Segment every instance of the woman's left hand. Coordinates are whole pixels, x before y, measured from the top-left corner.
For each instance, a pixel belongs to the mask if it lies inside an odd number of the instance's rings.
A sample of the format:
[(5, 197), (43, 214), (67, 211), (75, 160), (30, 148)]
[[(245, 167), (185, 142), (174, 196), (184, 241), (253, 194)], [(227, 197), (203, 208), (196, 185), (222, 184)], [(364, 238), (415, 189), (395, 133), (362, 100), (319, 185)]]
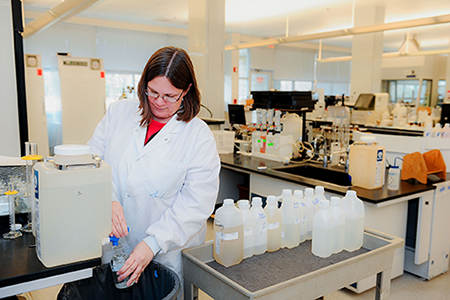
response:
[(123, 280), (131, 274), (129, 281), (127, 282), (127, 286), (130, 286), (133, 282), (137, 283), (140, 277), (141, 273), (145, 270), (146, 266), (150, 263), (154, 256), (153, 252), (147, 244), (143, 241), (139, 242), (131, 253), (125, 264), (122, 267), (117, 273), (119, 276), (118, 280), (121, 281)]

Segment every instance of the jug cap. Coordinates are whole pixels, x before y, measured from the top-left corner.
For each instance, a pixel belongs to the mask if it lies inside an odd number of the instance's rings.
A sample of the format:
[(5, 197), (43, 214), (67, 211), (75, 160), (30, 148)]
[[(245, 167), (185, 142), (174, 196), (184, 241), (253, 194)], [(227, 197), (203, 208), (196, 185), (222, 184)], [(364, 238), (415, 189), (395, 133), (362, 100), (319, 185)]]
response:
[(83, 155), (90, 154), (90, 150), (91, 150), (89, 145), (83, 145), (70, 144), (66, 145), (58, 145), (54, 147), (54, 151), (55, 155), (64, 155), (68, 156), (77, 155)]
[(301, 190), (294, 190), (294, 196), (297, 197), (302, 197), (303, 195), (303, 191)]
[(339, 206), (341, 201), (342, 200), (338, 197), (331, 197), (330, 202), (331, 200), (331, 205), (335, 205)]
[(310, 188), (305, 188), (305, 195), (308, 196), (313, 196), (314, 194), (314, 189)]
[(292, 195), (292, 190), (290, 189), (283, 189), (282, 192), (283, 195)]
[(317, 192), (323, 193), (324, 191), (324, 187), (322, 186), (316, 186), (315, 189), (316, 193)]
[(346, 193), (346, 196), (356, 196), (356, 191), (352, 190), (348, 190)]
[(270, 204), (276, 204), (277, 198), (277, 197), (273, 195), (269, 195), (267, 198), (267, 202)]
[(376, 137), (372, 134), (365, 134), (360, 137), (360, 140), (361, 142), (372, 143), (376, 141)]
[(249, 208), (249, 200), (243, 199), (241, 200), (240, 200), (237, 202), (240, 209), (241, 208)]
[(232, 199), (226, 199), (224, 200), (223, 201), (223, 205), (233, 205), (234, 204), (234, 200)]
[(252, 200), (252, 205), (261, 205), (262, 203), (262, 198), (260, 197), (253, 197)]

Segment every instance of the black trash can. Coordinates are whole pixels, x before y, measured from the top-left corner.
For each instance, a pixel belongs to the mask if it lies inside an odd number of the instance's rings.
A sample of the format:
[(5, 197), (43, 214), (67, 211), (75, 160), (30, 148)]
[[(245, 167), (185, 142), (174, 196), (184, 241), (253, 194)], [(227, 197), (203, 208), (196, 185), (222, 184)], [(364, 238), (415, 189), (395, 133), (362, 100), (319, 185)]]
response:
[(58, 295), (57, 300), (87, 300), (91, 299), (98, 300), (167, 300), (176, 299), (180, 289), (180, 280), (178, 276), (175, 272), (160, 264), (155, 262), (151, 262), (140, 276), (139, 281), (130, 287), (125, 289), (117, 289), (114, 284), (111, 268), (109, 264), (102, 265), (93, 269), (93, 277), (69, 283), (64, 284)]

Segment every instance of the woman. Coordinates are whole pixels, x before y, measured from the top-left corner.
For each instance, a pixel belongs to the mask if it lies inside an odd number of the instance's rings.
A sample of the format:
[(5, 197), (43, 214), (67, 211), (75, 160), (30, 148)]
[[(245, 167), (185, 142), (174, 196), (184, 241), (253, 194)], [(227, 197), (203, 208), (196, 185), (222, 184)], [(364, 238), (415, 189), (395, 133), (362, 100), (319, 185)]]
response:
[(213, 210), (218, 192), (220, 163), (213, 135), (207, 125), (196, 117), (200, 109), (200, 96), (192, 63), (188, 55), (182, 48), (166, 47), (155, 52), (147, 62), (138, 86), (139, 100), (121, 100), (111, 105), (106, 115), (98, 125), (89, 143), (93, 153), (99, 154), (112, 168), (112, 234), (119, 237), (130, 257), (118, 272), (120, 281), (131, 275), (127, 285), (137, 282), (144, 269), (153, 259), (172, 269), (182, 278), (181, 250), (204, 243), (206, 228), (206, 221)]

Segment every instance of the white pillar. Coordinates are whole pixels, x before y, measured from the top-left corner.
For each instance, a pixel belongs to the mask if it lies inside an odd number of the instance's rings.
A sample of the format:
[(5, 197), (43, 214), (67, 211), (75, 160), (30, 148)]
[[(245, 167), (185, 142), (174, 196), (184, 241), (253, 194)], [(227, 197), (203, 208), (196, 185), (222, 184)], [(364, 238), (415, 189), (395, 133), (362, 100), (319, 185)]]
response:
[[(443, 103), (450, 103), (450, 54), (448, 54), (446, 58), (447, 59), (446, 68), (446, 91)], [(437, 82), (433, 84), (436, 84), (437, 86)], [(449, 44), (449, 48), (450, 50), (450, 46)]]
[[(238, 101), (239, 95), (239, 50), (225, 51), (225, 89), (225, 103), (233, 103)], [(240, 42), (240, 34), (232, 33), (227, 36), (226, 43), (228, 45), (232, 44), (236, 44)]]
[(200, 90), (202, 94), (202, 104), (209, 108), (213, 113), (213, 118), (223, 118), (224, 114), (224, 57), (225, 35), (225, 0), (217, 0), (213, 1), (203, 0), (189, 0), (189, 16), (188, 51), (193, 61)]
[(0, 38), (2, 41), (2, 45), (0, 48), (0, 67), (2, 79), (0, 82), (0, 92), (1, 96), (0, 103), (0, 155), (20, 157), (20, 143), (19, 132), (18, 105), (16, 81), (15, 60), (12, 21), (12, 14), (11, 1), (0, 0)]
[[(381, 67), (383, 48), (383, 32), (374, 33), (354, 35), (352, 45), (351, 80), (351, 90), (350, 101), (353, 102), (357, 100), (360, 93), (374, 93), (381, 92)], [(354, 27), (358, 27), (384, 23), (384, 8), (370, 6), (368, 7), (356, 7), (355, 12)]]

